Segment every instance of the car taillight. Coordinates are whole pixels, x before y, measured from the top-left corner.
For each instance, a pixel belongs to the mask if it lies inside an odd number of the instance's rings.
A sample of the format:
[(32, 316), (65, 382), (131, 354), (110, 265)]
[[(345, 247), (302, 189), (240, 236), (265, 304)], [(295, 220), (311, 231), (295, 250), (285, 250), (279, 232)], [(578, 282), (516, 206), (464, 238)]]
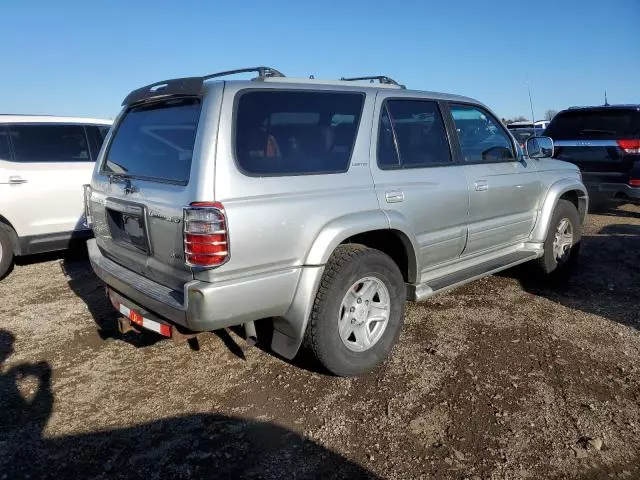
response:
[(90, 184), (85, 184), (87, 185), (83, 185), (84, 193), (84, 204), (85, 222), (87, 227), (91, 228), (92, 224), (92, 219), (90, 209), (91, 194), (92, 190)]
[(616, 140), (619, 147), (629, 154), (640, 154), (640, 139), (631, 139), (627, 140)]
[(640, 179), (630, 179), (629, 181), (629, 185), (632, 186), (636, 187), (640, 187)]
[(211, 268), (221, 265), (227, 261), (229, 257), (228, 232), (225, 211), (223, 205), (218, 202), (194, 202), (188, 207), (184, 208), (184, 252), (187, 265), (195, 267)]

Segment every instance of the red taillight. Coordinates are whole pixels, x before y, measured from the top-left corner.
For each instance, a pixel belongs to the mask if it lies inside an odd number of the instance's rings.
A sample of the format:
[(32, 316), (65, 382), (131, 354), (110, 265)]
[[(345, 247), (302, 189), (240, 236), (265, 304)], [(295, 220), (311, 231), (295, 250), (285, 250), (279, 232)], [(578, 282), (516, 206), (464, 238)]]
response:
[(227, 224), (224, 206), (218, 202), (194, 202), (188, 207), (184, 209), (184, 249), (186, 263), (191, 266), (200, 267), (213, 267), (218, 266), (226, 262), (229, 256)]
[(632, 154), (640, 154), (640, 139), (631, 139), (627, 140), (617, 140), (617, 145), (627, 153)]
[(640, 179), (630, 179), (629, 184), (630, 186), (639, 187), (640, 187)]

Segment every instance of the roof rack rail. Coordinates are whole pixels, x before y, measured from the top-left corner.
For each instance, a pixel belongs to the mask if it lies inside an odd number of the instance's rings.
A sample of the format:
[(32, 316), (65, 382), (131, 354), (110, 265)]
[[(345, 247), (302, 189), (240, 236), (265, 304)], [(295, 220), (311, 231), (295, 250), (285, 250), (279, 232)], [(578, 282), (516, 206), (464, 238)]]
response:
[(346, 81), (355, 81), (370, 80), (372, 84), (374, 80), (378, 80), (380, 84), (393, 85), (397, 86), (404, 89), (406, 86), (398, 83), (393, 79), (387, 76), (381, 75), (376, 76), (372, 76), (352, 77), (346, 78), (348, 77), (343, 77), (339, 80)]
[(123, 106), (136, 104), (136, 103), (153, 101), (162, 98), (173, 96), (188, 96), (199, 95), (202, 93), (204, 81), (209, 79), (249, 72), (258, 72), (258, 81), (270, 77), (286, 77), (281, 72), (273, 68), (264, 66), (253, 67), (219, 72), (199, 77), (189, 77), (166, 80), (154, 83), (140, 88), (129, 93), (122, 103)]
[(259, 78), (274, 77), (285, 77), (285, 75), (276, 69), (271, 67), (263, 66), (256, 66), (258, 67), (253, 67), (224, 71), (206, 75), (202, 77), (203, 80), (225, 76), (233, 75), (243, 73), (253, 72), (257, 72)]

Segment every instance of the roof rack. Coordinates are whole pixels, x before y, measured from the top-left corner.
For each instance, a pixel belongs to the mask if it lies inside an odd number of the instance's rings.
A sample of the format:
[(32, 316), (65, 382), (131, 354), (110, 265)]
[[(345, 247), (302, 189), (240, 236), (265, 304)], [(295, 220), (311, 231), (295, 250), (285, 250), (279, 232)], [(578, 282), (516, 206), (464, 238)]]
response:
[(259, 66), (255, 67), (252, 67), (232, 70), (219, 72), (202, 76), (203, 80), (225, 76), (233, 75), (243, 73), (254, 72), (258, 72), (258, 78), (275, 77), (285, 77), (285, 75), (276, 69), (271, 67), (263, 66)]
[(144, 86), (129, 93), (122, 103), (123, 106), (143, 102), (154, 100), (165, 97), (174, 96), (190, 96), (201, 95), (204, 81), (209, 79), (249, 72), (257, 72), (258, 76), (255, 80), (261, 80), (272, 77), (285, 77), (281, 72), (271, 67), (262, 66), (218, 72), (198, 77), (189, 77), (166, 80)]
[(372, 84), (376, 79), (380, 84), (393, 85), (397, 86), (404, 89), (405, 85), (400, 84), (393, 79), (387, 76), (380, 75), (378, 76), (372, 76), (352, 77), (346, 78), (348, 77), (343, 77), (339, 80), (346, 81), (357, 81), (370, 80)]

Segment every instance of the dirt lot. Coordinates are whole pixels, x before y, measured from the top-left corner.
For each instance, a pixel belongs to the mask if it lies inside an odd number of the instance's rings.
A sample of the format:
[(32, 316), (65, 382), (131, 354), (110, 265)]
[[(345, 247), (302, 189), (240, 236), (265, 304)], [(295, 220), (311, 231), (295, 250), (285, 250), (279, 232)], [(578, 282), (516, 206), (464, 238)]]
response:
[(121, 336), (111, 330), (115, 316), (82, 251), (28, 260), (0, 283), (0, 479), (33, 478), (394, 478), (542, 479), (555, 478), (640, 478), (640, 208), (628, 206), (608, 214), (589, 216), (577, 273), (565, 288), (558, 289), (529, 280), (523, 268), (476, 282), (408, 309), (405, 328), (391, 359), (374, 373), (358, 379), (338, 379), (316, 371), (303, 359), (290, 364), (258, 348), (249, 349), (234, 332), (201, 335), (198, 352), (186, 345), (133, 334)]

